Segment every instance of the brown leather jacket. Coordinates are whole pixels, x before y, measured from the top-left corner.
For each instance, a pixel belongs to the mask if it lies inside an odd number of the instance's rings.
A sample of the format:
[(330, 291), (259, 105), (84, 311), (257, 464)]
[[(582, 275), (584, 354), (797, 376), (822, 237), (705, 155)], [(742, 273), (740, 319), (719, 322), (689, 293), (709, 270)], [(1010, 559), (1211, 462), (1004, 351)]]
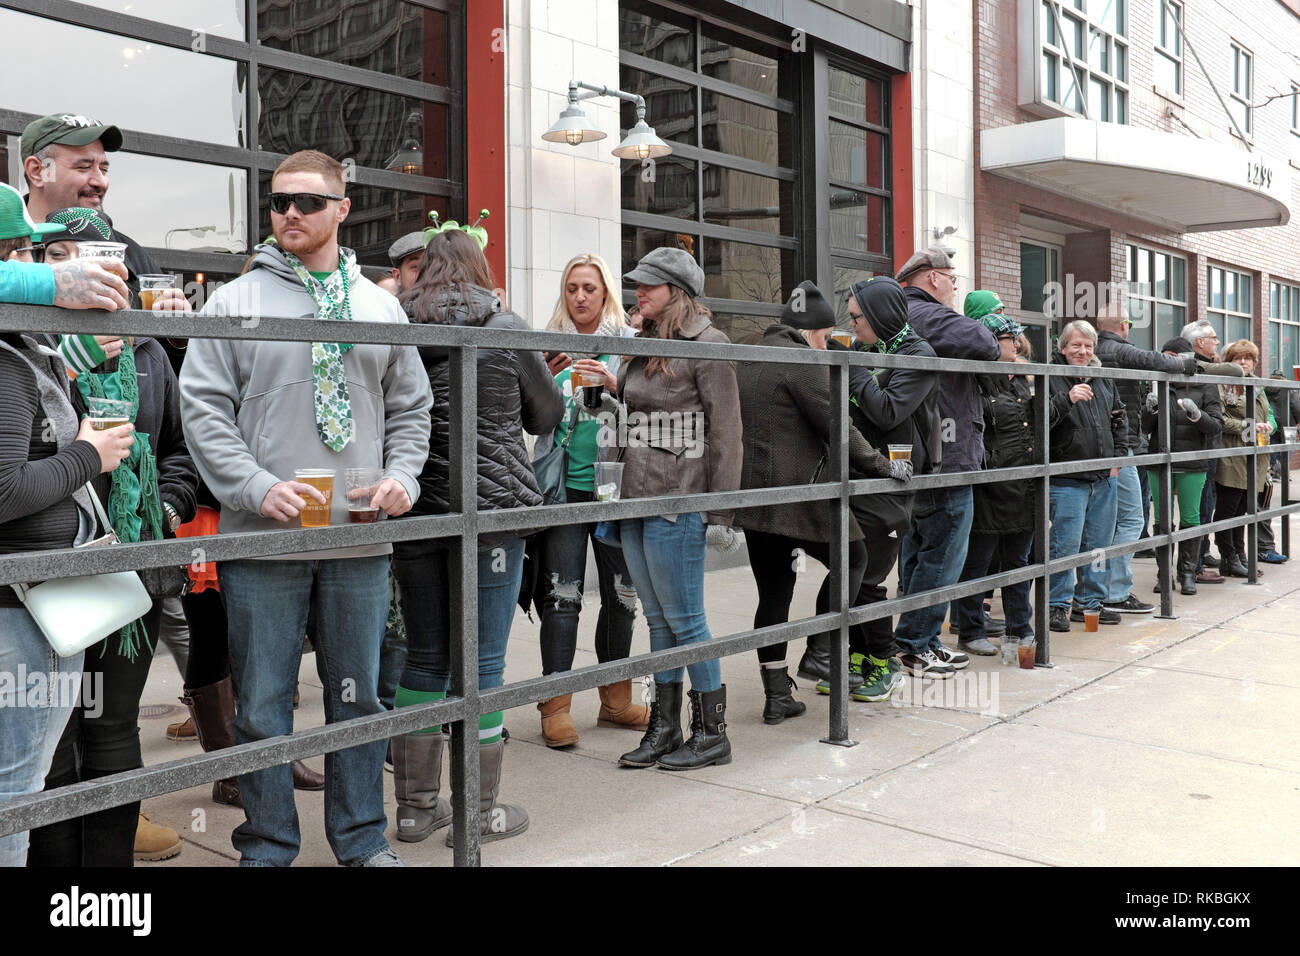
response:
[[(627, 425), (621, 498), (636, 498), (738, 490), (742, 469), (742, 425), (737, 381), (733, 363), (728, 361), (673, 358), (669, 374), (646, 375), (647, 357), (639, 356), (623, 363), (618, 372), (619, 395), (626, 407)], [(708, 317), (700, 313), (679, 332), (682, 339), (704, 342), (729, 343), (728, 336), (713, 327)], [(733, 511), (705, 512), (705, 523), (731, 525)]]

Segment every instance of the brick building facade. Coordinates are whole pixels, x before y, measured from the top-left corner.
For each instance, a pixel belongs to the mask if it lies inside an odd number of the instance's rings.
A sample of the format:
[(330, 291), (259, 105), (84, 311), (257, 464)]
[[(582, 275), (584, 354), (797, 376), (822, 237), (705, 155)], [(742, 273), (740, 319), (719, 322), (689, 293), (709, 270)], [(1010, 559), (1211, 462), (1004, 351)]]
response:
[[(1278, 225), (1248, 227), (1251, 180), (1290, 182), (1278, 198), (1287, 207), (1300, 209), (1300, 122), (1292, 90), (1300, 89), (1300, 19), (1293, 3), (1265, 0), (1250, 5), (1248, 15), (1207, 0), (974, 0), (973, 95), (976, 134), (973, 189), (976, 286), (997, 290), (1012, 308), (1044, 327), (1038, 338), (1070, 316), (1042, 299), (1042, 281), (1147, 284), (1128, 298), (1136, 342), (1156, 348), (1185, 321), (1207, 316), (1218, 326), (1223, 343), (1248, 335), (1261, 349), (1265, 371), (1300, 363), (1300, 325), (1294, 325), (1300, 293), (1300, 223), (1281, 210)], [(1180, 179), (1186, 200), (1166, 201), (1159, 217), (1134, 214), (1130, 203), (1099, 201), (1096, 188), (1072, 196), (1067, 175), (1034, 185), (1031, 169), (1018, 179), (982, 166), (981, 133), (1055, 117), (1082, 117), (1088, 121), (1103, 127), (1107, 122), (1164, 134), (1157, 147), (1161, 160), (1238, 152), (1242, 182), (1207, 186), (1237, 189), (1242, 201), (1225, 204), (1224, 229), (1194, 232), (1169, 225), (1200, 191), (1193, 179)], [(1126, 169), (1114, 168), (1115, 196), (1124, 196)], [(1213, 87), (1229, 105), (1246, 141), (1238, 136)], [(1080, 80), (1087, 97), (1073, 98), (1070, 87)], [(1079, 169), (1082, 184), (1098, 172)]]

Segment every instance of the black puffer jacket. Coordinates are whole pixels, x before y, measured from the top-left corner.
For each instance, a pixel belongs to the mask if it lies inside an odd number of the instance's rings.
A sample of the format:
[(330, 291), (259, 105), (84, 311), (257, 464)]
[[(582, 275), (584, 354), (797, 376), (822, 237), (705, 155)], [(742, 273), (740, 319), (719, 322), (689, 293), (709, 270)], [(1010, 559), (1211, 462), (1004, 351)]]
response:
[[(984, 469), (1020, 467), (1041, 462), (1041, 423), (1034, 392), (1025, 375), (982, 375), (977, 377), (983, 399), (985, 423), (984, 440)], [(973, 530), (1001, 534), (1030, 532), (1035, 526), (1037, 494), (1037, 483), (1030, 478), (974, 486), (974, 507)]]
[[(1194, 359), (1182, 359), (1156, 351), (1139, 348), (1130, 344), (1118, 333), (1100, 330), (1094, 354), (1104, 367), (1147, 370), (1179, 374), (1197, 374), (1200, 368)], [(1127, 447), (1136, 454), (1143, 443), (1140, 410), (1144, 400), (1143, 382), (1136, 379), (1112, 379), (1122, 401), (1129, 411), (1128, 420)]]
[[(1218, 384), (1213, 382), (1170, 385), (1173, 406), (1171, 412), (1171, 430), (1173, 438), (1173, 452), (1201, 451), (1217, 448), (1223, 425), (1223, 413)], [(1149, 451), (1154, 453), (1167, 450), (1158, 441), (1158, 414), (1146, 410), (1144, 405), (1142, 413), (1142, 426), (1148, 437)], [(1175, 472), (1207, 472), (1206, 460), (1174, 462), (1171, 469)], [(1202, 412), (1197, 422), (1192, 423), (1178, 401), (1189, 397)], [(1189, 344), (1180, 339), (1167, 343), (1183, 351), (1192, 351)]]
[[(540, 352), (484, 348), (478, 350), (477, 430), (478, 506), (482, 511), (541, 505), (542, 499), (523, 438), (523, 430), (535, 435), (548, 433), (558, 425), (564, 413), (563, 398)], [(424, 515), (449, 513), (449, 436), (451, 415), (455, 413), (450, 398), (449, 349), (430, 346), (418, 348), (433, 391), (429, 459), (419, 478), (421, 494), (409, 515)], [(433, 317), (449, 316), (452, 325), (525, 330), (530, 328), (518, 315), (499, 310), (492, 292), (471, 285), (467, 303), (457, 289), (448, 287), (434, 303)], [(432, 316), (411, 316), (412, 322), (428, 322)], [(481, 545), (496, 544), (484, 535)]]
[[(1049, 425), (1051, 429), (1051, 459), (1055, 462), (1079, 461), (1090, 459), (1115, 457), (1126, 453), (1127, 420), (1123, 403), (1119, 399), (1113, 380), (1089, 376), (1088, 366), (1077, 367), (1077, 374), (1052, 375), (1049, 412)], [(1090, 385), (1093, 395), (1092, 400), (1071, 402), (1068, 391), (1082, 381)], [(1060, 478), (1088, 481), (1109, 477), (1109, 469), (1071, 473)], [(1064, 355), (1058, 351), (1053, 353), (1052, 364), (1069, 365)], [(1101, 362), (1094, 355), (1091, 366), (1100, 367)]]
[[(826, 451), (829, 437), (829, 369), (825, 366), (741, 362), (736, 369), (740, 400), (744, 454), (741, 487), (746, 489), (808, 484)], [(743, 528), (812, 541), (830, 541), (829, 511), (825, 500), (747, 509), (736, 512), (735, 524)], [(889, 477), (888, 459), (873, 449), (855, 429), (849, 429), (849, 460), (854, 477)], [(776, 323), (766, 329), (761, 345), (789, 348), (811, 348), (796, 329)], [(856, 522), (850, 519), (849, 540), (859, 540), (863, 536)], [(819, 480), (832, 480), (833, 475), (823, 475)]]

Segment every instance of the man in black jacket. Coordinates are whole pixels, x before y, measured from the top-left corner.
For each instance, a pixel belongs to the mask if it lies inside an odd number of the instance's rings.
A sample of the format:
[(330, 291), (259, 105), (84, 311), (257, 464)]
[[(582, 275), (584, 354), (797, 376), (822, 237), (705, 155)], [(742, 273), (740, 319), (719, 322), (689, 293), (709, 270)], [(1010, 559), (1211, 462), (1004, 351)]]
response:
[[(1127, 340), (1131, 323), (1122, 304), (1114, 304), (1097, 317), (1098, 340), (1095, 353), (1102, 366), (1174, 373), (1196, 374), (1200, 369), (1194, 359), (1182, 359), (1130, 345)], [(1117, 513), (1113, 544), (1125, 544), (1138, 540), (1145, 522), (1142, 489), (1137, 468), (1131, 466), (1111, 470), (1116, 479)], [(1105, 579), (1104, 608), (1112, 612), (1145, 614), (1154, 611), (1153, 605), (1142, 602), (1133, 595), (1132, 554), (1109, 559)], [(1114, 384), (1122, 402), (1132, 412), (1127, 416), (1129, 456), (1139, 448), (1141, 429), (1140, 415), (1136, 412), (1143, 405), (1142, 383), (1133, 379), (1114, 379)]]
[[(990, 361), (996, 361), (1001, 353), (997, 340), (982, 324), (953, 310), (958, 282), (955, 267), (947, 251), (933, 247), (916, 252), (898, 272), (896, 279), (905, 286), (910, 329), (930, 344), (938, 357)], [(957, 583), (966, 557), (973, 512), (972, 487), (968, 486), (922, 491), (915, 495), (909, 531), (900, 548), (900, 594), (909, 595)], [(941, 458), (938, 471), (946, 473), (980, 470), (983, 458), (983, 404), (974, 375), (966, 373), (940, 373), (939, 401)], [(938, 637), (948, 606), (944, 603), (901, 615), (895, 632), (904, 669), (919, 677), (946, 678), (970, 663), (967, 654), (944, 647)]]

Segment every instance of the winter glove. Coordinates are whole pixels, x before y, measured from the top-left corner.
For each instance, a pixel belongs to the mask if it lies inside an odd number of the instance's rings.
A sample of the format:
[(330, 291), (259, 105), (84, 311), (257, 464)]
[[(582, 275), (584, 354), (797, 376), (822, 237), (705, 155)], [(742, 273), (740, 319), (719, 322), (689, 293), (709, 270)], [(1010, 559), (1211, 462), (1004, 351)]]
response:
[(740, 548), (740, 539), (731, 527), (722, 525), (711, 524), (706, 527), (706, 546), (724, 555), (733, 553)]
[(1230, 406), (1235, 407), (1241, 404), (1241, 396), (1237, 393), (1235, 389), (1231, 387), (1227, 387), (1222, 390), (1222, 399), (1224, 404)]
[(1192, 399), (1188, 398), (1183, 398), (1178, 400), (1178, 405), (1183, 409), (1187, 416), (1189, 421), (1193, 423), (1198, 422), (1201, 416), (1201, 411)]
[(1157, 392), (1153, 390), (1145, 396), (1143, 407), (1145, 412), (1149, 414), (1155, 414), (1159, 408), (1159, 401)]
[(1183, 359), (1184, 367), (1184, 374), (1191, 375), (1199, 374), (1202, 370), (1200, 364), (1194, 359)]
[(894, 460), (889, 462), (889, 477), (895, 480), (905, 483), (909, 482), (913, 475), (913, 462), (909, 459)]

